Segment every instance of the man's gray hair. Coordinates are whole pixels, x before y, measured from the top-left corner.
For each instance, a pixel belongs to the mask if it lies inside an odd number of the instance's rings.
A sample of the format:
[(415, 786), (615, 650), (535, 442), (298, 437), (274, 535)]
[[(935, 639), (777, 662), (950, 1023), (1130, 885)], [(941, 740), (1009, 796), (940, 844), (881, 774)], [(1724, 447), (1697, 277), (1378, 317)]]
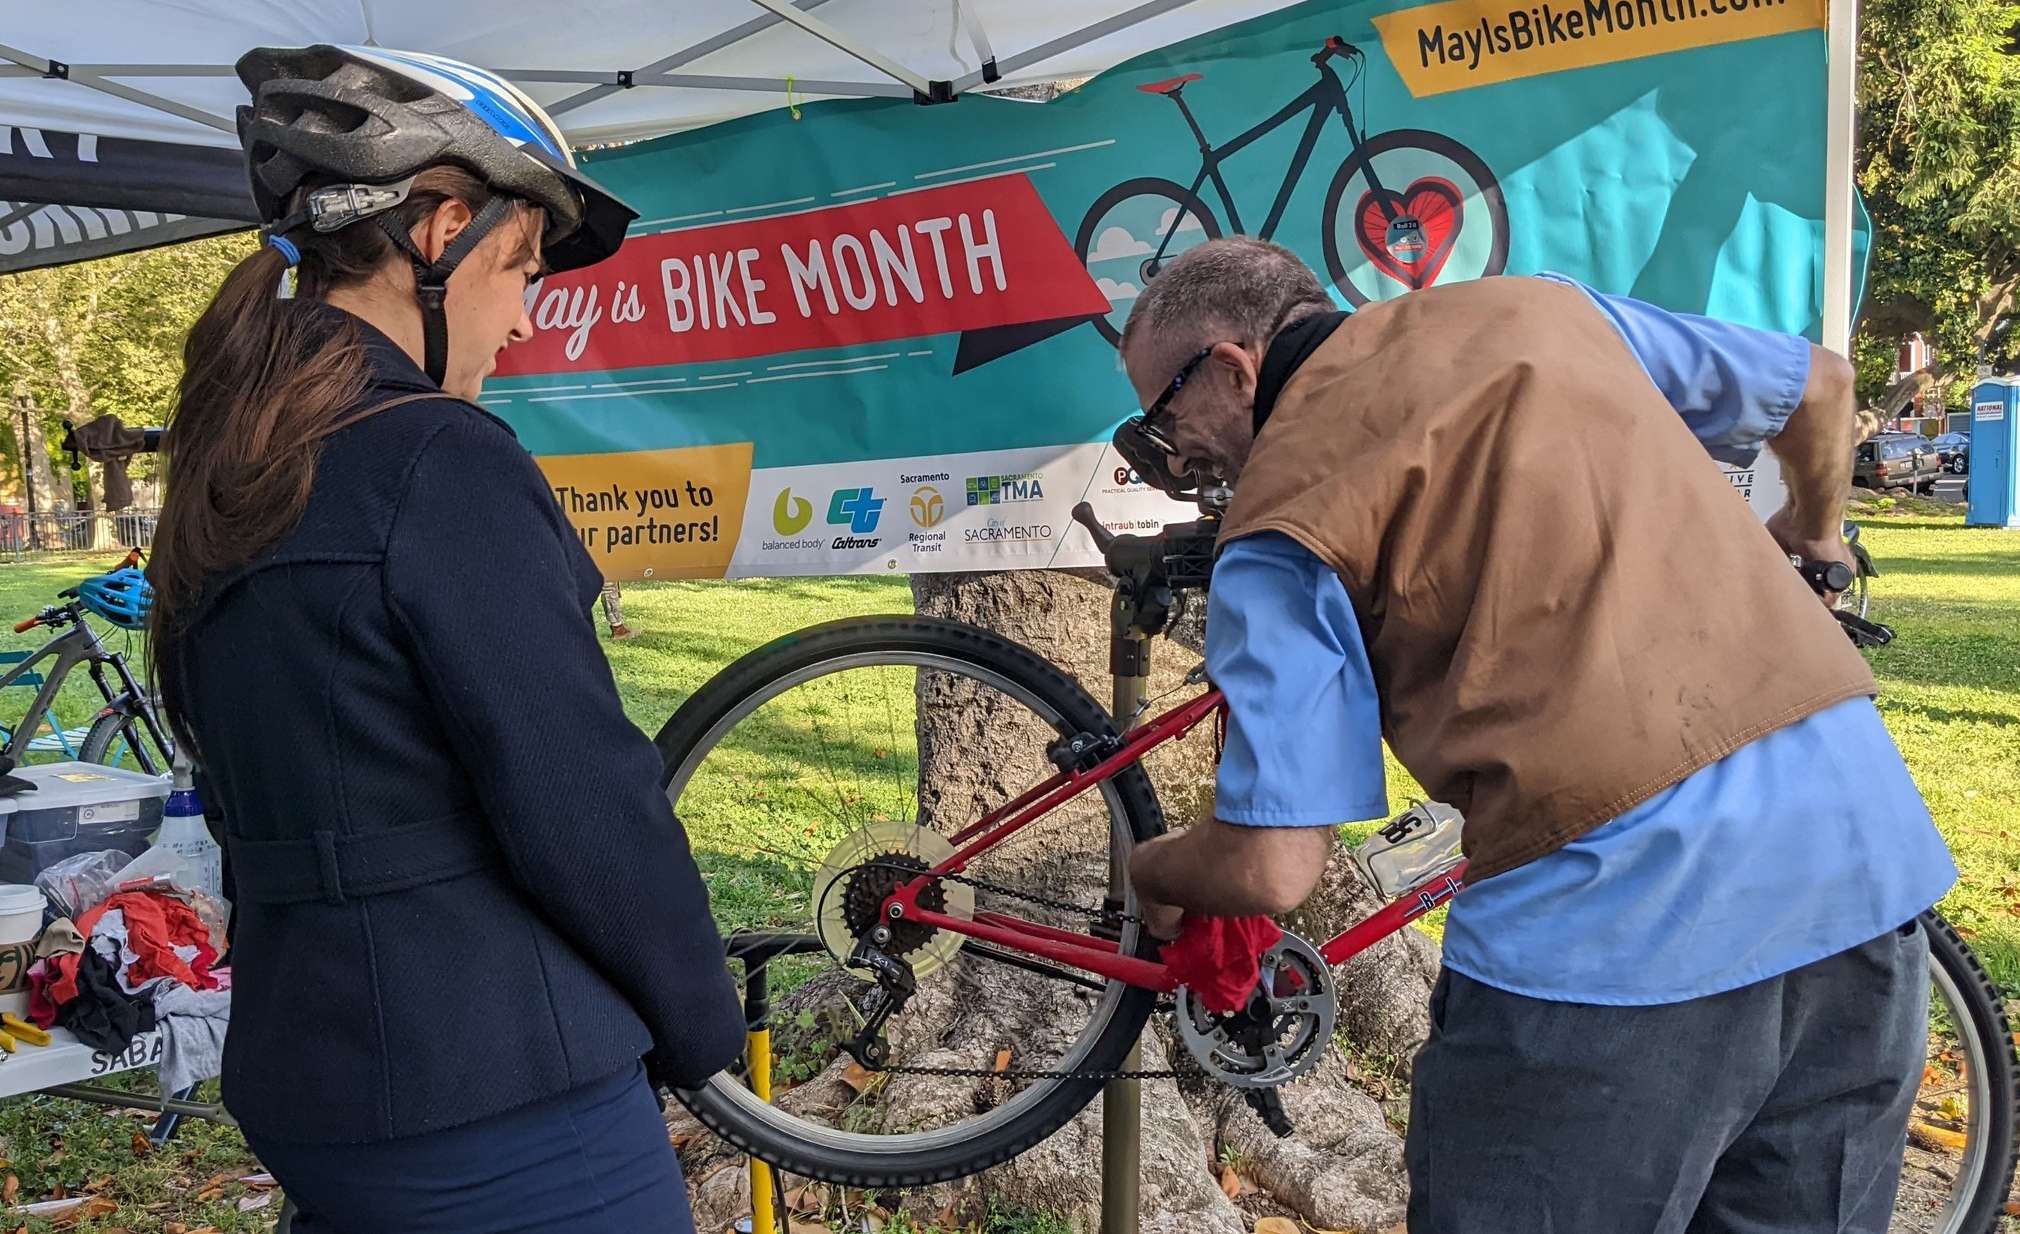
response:
[(1149, 347), (1144, 359), (1159, 363), (1168, 356), (1174, 364), (1185, 354), (1224, 341), (1267, 346), (1277, 332), (1295, 321), (1337, 308), (1316, 275), (1295, 253), (1280, 245), (1247, 236), (1232, 236), (1203, 242), (1176, 257), (1148, 283), (1135, 302), (1122, 333), (1120, 346), (1126, 355), (1135, 347)]

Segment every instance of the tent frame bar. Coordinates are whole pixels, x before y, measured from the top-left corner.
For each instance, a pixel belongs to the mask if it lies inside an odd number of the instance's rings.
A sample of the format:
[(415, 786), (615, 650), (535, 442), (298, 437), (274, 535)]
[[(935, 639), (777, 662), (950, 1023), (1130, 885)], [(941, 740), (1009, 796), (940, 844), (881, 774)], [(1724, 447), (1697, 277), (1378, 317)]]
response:
[(0, 44), (0, 58), (31, 70), (43, 77), (64, 80), (156, 110), (236, 135), (235, 123), (199, 109), (103, 78), (90, 70), (92, 66), (73, 66), (40, 57)]
[[(667, 56), (630, 73), (628, 85), (623, 79), (624, 74), (613, 74), (611, 80), (565, 98), (546, 108), (550, 116), (558, 116), (632, 86), (647, 84), (643, 79), (662, 76), (677, 68), (751, 37), (780, 23), (783, 19), (774, 14), (767, 13)], [(797, 7), (807, 11), (817, 7), (827, 0), (794, 0)]]
[(750, 0), (782, 19), (892, 78), (909, 86), (922, 101), (951, 101), (953, 93), (948, 82), (931, 81), (785, 0)]
[[(1148, 2), (1024, 51), (1006, 57), (997, 62), (998, 77), (1044, 61), (1098, 39), (1146, 21), (1192, 2), (1192, 0), (1148, 0)], [(997, 79), (987, 76), (988, 64), (983, 69), (963, 75), (952, 84), (957, 93)]]

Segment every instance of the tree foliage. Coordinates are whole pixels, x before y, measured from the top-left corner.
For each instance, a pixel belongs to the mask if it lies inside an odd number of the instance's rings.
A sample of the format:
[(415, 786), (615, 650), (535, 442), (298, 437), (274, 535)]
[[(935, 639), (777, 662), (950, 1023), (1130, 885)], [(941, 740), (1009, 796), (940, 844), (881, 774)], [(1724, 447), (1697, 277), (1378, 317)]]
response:
[(2020, 341), (2011, 330), (2020, 291), (2020, 59), (2014, 43), (2020, 5), (2003, 0), (1865, 0), (1863, 17), (1857, 178), (1875, 227), (1872, 266), (1858, 347), (1863, 389), (1872, 398), (1892, 378), (1896, 348), (1905, 336), (1921, 331), (1934, 344), (1937, 360), (1924, 384), (1955, 385), (1960, 398), (1979, 362), (2004, 366), (2020, 360)]
[(1, 437), (11, 461), (9, 481), (19, 476), (19, 416), (12, 408), (22, 395), (36, 408), (40, 429), (59, 438), (62, 426), (112, 412), (134, 427), (162, 424), (180, 376), (183, 337), (226, 273), (253, 248), (250, 236), (215, 238), (82, 263), (0, 277), (0, 401), (9, 407)]

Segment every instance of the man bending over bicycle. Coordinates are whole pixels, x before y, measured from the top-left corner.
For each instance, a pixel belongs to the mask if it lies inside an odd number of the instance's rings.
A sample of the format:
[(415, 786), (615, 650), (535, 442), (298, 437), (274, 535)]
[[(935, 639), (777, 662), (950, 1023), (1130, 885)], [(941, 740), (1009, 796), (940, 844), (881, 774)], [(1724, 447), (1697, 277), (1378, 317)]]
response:
[[(1294, 908), (1320, 879), (1338, 823), (1386, 816), (1381, 738), (1433, 796), (1464, 811), (1468, 886), (1451, 908), (1428, 1040), (1416, 1060), (1407, 1147), (1411, 1234), (1885, 1231), (1926, 1046), (1927, 954), (1915, 917), (1951, 886), (1955, 868), (1872, 702), (1873, 676), (1788, 560), (1849, 560), (1839, 536), (1855, 420), (1849, 365), (1802, 339), (1669, 312), (1553, 276), (1492, 278), (1423, 290), (1346, 316), (1293, 254), (1268, 242), (1232, 237), (1188, 250), (1145, 287), (1122, 333), (1122, 357), (1147, 414), (1123, 428), (1180, 475), (1235, 485), (1210, 592), (1206, 658), (1231, 707), (1214, 818), (1138, 848), (1131, 875), (1156, 932), (1175, 935), (1181, 911), (1231, 917)], [(1778, 457), (1790, 498), (1764, 529), (1713, 459), (1749, 465), (1764, 442)]]

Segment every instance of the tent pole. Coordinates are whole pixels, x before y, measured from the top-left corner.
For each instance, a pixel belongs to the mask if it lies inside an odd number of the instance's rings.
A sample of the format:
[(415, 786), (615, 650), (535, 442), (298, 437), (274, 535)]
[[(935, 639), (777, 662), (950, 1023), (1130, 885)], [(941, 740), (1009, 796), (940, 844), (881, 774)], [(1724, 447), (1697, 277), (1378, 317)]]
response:
[(1827, 106), (1821, 346), (1849, 357), (1852, 328), (1854, 274), (1852, 236), (1854, 181), (1858, 0), (1828, 0), (1827, 53)]

